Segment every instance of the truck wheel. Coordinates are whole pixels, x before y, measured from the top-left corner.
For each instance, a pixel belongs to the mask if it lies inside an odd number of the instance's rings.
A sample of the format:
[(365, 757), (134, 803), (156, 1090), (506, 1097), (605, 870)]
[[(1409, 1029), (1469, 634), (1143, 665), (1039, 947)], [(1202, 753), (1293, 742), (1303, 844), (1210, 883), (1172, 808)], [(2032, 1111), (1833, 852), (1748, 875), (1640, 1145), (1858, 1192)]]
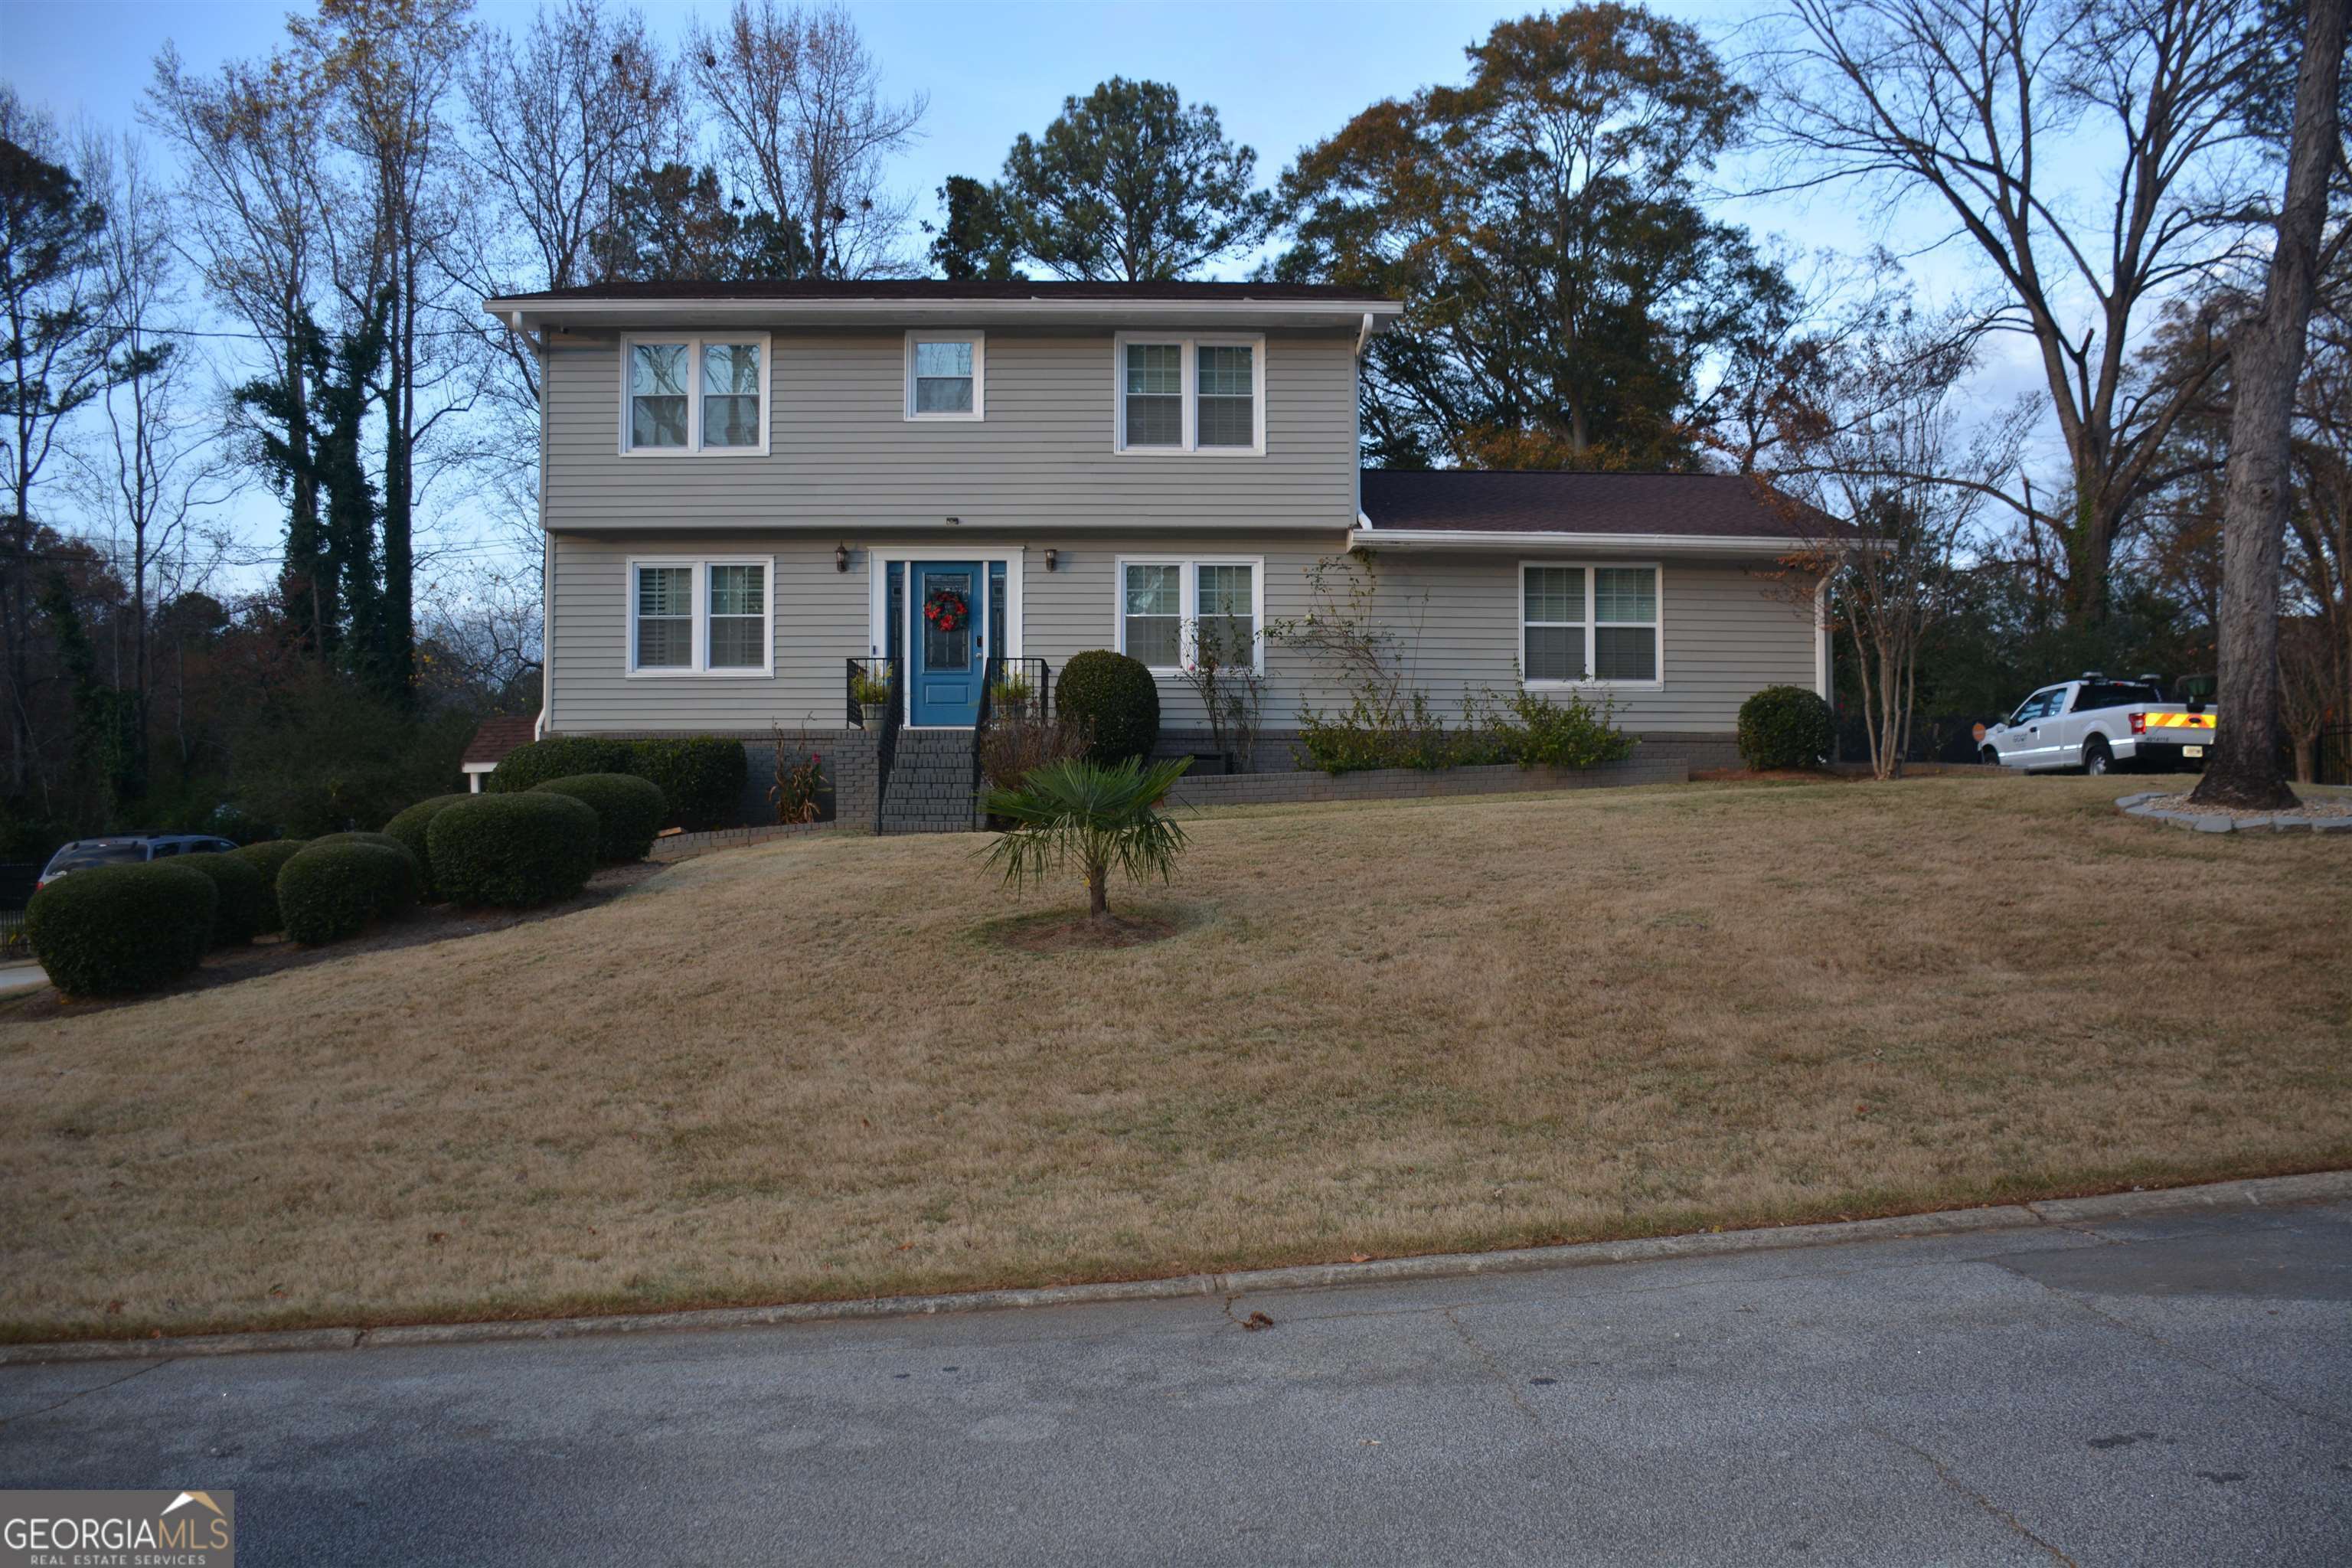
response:
[(2104, 776), (2115, 771), (2115, 764), (2111, 751), (2105, 740), (2094, 736), (2084, 748), (2083, 762), (2086, 773), (2094, 777)]
[(1980, 762), (1986, 766), (1998, 767), (2001, 765), (2000, 755), (1994, 748), (1988, 746), (1980, 750)]

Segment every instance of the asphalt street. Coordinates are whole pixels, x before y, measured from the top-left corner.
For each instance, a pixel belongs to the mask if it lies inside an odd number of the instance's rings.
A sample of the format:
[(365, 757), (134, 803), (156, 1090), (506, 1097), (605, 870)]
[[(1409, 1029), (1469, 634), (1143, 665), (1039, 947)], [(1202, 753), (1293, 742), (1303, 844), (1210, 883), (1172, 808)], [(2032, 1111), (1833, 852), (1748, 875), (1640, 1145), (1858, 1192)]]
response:
[(236, 1493), (240, 1563), (2343, 1563), (2352, 1561), (2352, 1205), (2136, 1220), (1311, 1292), (701, 1333), (0, 1368), (0, 1480), (8, 1486), (209, 1489)]

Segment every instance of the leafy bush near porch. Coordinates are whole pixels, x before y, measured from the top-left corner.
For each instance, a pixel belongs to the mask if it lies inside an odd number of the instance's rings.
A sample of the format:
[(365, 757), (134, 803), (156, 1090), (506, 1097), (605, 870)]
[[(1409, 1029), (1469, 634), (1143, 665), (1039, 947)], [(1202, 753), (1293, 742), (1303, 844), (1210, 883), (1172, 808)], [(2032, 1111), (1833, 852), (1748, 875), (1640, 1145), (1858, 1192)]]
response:
[(691, 831), (704, 831), (731, 826), (739, 815), (749, 775), (746, 749), (740, 741), (705, 736), (637, 741), (632, 744), (632, 754), (625, 765), (615, 768), (579, 768), (570, 773), (627, 772), (657, 785), (668, 805), (667, 826), (677, 826)]
[(427, 831), (432, 819), (448, 806), (469, 798), (468, 793), (452, 793), (431, 797), (400, 811), (384, 825), (383, 833), (405, 846), (420, 865), (419, 899), (424, 901), (437, 901), (439, 896), (436, 885), (432, 881)]
[(483, 782), (486, 793), (521, 793), (553, 779), (589, 773), (630, 772), (635, 744), (628, 741), (588, 736), (558, 736), (530, 742), (509, 752)]
[(203, 854), (185, 857), (177, 863), (205, 876), (214, 883), (217, 899), (210, 944), (215, 947), (242, 945), (257, 934), (267, 889), (260, 870), (251, 862), (234, 854)]
[(270, 934), (283, 930), (283, 917), (276, 894), (277, 880), (284, 866), (310, 844), (308, 839), (287, 838), (248, 845), (230, 853), (230, 858), (244, 860), (262, 874), (263, 893), (257, 913), (256, 934)]
[(1360, 697), (1338, 716), (1308, 710), (1302, 715), (1300, 747), (1306, 765), (1334, 774), (1384, 767), (1434, 771), (1455, 767), (1516, 763), (1523, 767), (1588, 768), (1630, 757), (1638, 742), (1614, 726), (1612, 710), (1572, 694), (1562, 700), (1521, 690), (1504, 696), (1489, 691), (1465, 700), (1459, 723), (1450, 726), (1441, 721), (1425, 693), (1414, 691), (1382, 709)]
[(397, 914), (413, 901), (416, 881), (414, 866), (405, 849), (366, 841), (314, 842), (289, 861), (278, 875), (278, 896), (288, 937), (309, 946), (345, 941), (364, 930), (372, 921)]
[(33, 894), (25, 917), (30, 945), (55, 985), (68, 995), (94, 996), (128, 994), (152, 989), (197, 966), (210, 944), (218, 896), (214, 881), (183, 863), (162, 862), (92, 868), (61, 878)]
[(470, 796), (437, 813), (427, 830), (433, 880), (446, 899), (460, 904), (524, 907), (555, 901), (576, 895), (593, 869), (601, 834), (597, 814), (586, 804), (567, 795), (533, 793)]
[(1066, 666), (1055, 688), (1055, 709), (1059, 717), (1085, 727), (1091, 738), (1088, 758), (1105, 767), (1149, 756), (1159, 738), (1160, 718), (1157, 685), (1149, 668), (1139, 660), (1109, 650), (1093, 650), (1075, 655)]
[(1749, 767), (1756, 770), (1812, 768), (1833, 752), (1836, 742), (1833, 719), (1827, 703), (1812, 689), (1782, 684), (1761, 689), (1743, 702), (1738, 719), (1737, 738), (1739, 753)]
[(559, 795), (581, 801), (595, 813), (599, 825), (598, 859), (608, 864), (643, 859), (650, 849), (667, 812), (667, 803), (659, 787), (646, 779), (625, 773), (594, 773), (551, 780), (537, 786), (531, 793)]

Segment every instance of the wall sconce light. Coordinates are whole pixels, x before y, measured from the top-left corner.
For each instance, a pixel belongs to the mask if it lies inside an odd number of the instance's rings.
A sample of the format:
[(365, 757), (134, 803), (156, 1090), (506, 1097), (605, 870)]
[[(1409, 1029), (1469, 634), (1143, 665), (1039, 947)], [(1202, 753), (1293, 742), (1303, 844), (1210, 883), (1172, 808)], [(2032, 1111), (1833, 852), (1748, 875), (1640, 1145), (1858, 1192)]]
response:
[(1050, 546), (1045, 552), (1045, 563), (1046, 569), (1050, 574), (1058, 570), (1058, 550)]
[(833, 555), (837, 572), (845, 574), (849, 567), (850, 553), (847, 549), (846, 544), (838, 544)]
[(960, 525), (961, 519), (958, 516), (948, 516), (943, 520), (947, 525)]

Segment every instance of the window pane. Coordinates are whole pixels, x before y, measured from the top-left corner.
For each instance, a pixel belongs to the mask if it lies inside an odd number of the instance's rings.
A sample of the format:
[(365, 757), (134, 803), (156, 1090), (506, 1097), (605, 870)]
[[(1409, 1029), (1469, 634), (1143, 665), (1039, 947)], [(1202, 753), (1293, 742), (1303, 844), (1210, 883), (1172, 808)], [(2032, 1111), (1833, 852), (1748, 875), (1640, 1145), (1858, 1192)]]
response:
[(971, 413), (973, 409), (973, 384), (971, 379), (919, 376), (916, 383), (916, 412), (919, 414), (948, 413)]
[(1174, 447), (1182, 445), (1181, 360), (1179, 344), (1129, 344), (1126, 349), (1126, 445), (1142, 447)]
[(1656, 679), (1655, 630), (1650, 627), (1618, 627), (1603, 626), (1595, 628), (1595, 658), (1597, 678), (1605, 680), (1652, 680)]
[(1525, 569), (1525, 619), (1530, 623), (1561, 623), (1580, 624), (1583, 619), (1583, 574), (1581, 568), (1532, 567)]
[(630, 443), (631, 447), (684, 447), (687, 443), (688, 398), (687, 375), (687, 346), (682, 343), (638, 343), (632, 346), (630, 367)]
[(759, 445), (759, 344), (707, 343), (703, 349), (703, 444), (707, 447), (755, 447)]
[(1253, 591), (1254, 567), (1244, 564), (1204, 564), (1196, 569), (1197, 658), (1224, 665), (1252, 665), (1255, 658)]
[[(921, 631), (923, 668), (937, 671), (962, 670), (971, 667), (973, 636), (971, 621), (976, 610), (972, 603), (973, 584), (969, 573), (926, 572), (919, 581), (924, 598), (918, 609)], [(963, 608), (952, 630), (943, 632), (929, 613), (933, 595), (949, 591), (962, 602)]]
[(1646, 568), (1601, 568), (1596, 570), (1595, 593), (1597, 622), (1651, 622), (1656, 620), (1655, 574), (1654, 569)]
[(637, 667), (642, 668), (690, 668), (692, 664), (692, 570), (688, 567), (640, 567), (637, 575)]
[(1199, 402), (1197, 440), (1202, 447), (1247, 447), (1255, 444), (1253, 366), (1254, 350), (1244, 346), (1207, 346), (1198, 349)]
[(1245, 564), (1201, 565), (1198, 569), (1198, 613), (1204, 617), (1212, 616), (1248, 616), (1253, 613), (1253, 567)]
[(1181, 617), (1172, 615), (1165, 616), (1127, 616), (1125, 622), (1125, 652), (1131, 658), (1154, 668), (1173, 668), (1180, 664)]
[(709, 567), (710, 595), (709, 613), (713, 616), (761, 616), (764, 614), (764, 567), (755, 564), (721, 564)]
[(759, 616), (715, 616), (709, 620), (710, 667), (714, 668), (759, 668), (764, 664), (762, 639), (764, 622)]
[(1574, 680), (1583, 679), (1583, 630), (1580, 627), (1530, 626), (1526, 629), (1527, 665), (1526, 680)]
[(1174, 564), (1130, 564), (1125, 568), (1125, 613), (1129, 616), (1162, 616), (1173, 617), (1181, 615), (1181, 568)]
[(918, 377), (971, 378), (973, 373), (972, 345), (969, 342), (949, 341), (945, 342), (918, 342), (915, 350), (915, 372)]

